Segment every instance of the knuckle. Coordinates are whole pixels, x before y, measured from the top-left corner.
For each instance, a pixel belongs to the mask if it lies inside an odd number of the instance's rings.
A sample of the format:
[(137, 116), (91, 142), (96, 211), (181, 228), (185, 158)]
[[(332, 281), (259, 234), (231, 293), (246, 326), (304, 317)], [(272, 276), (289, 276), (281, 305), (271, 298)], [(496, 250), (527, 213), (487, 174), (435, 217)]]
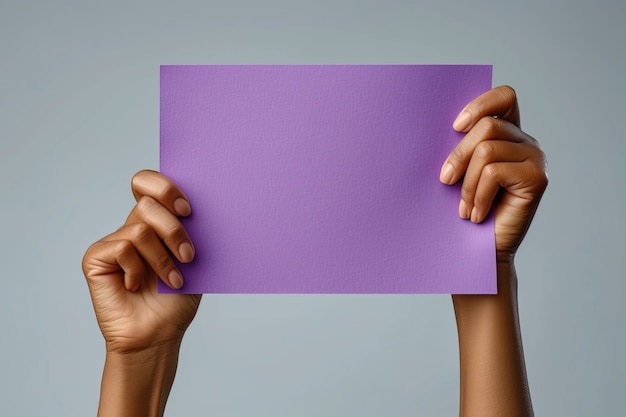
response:
[(483, 136), (487, 138), (494, 138), (497, 132), (499, 124), (498, 120), (494, 118), (489, 116), (484, 116), (477, 122), (476, 126), (480, 131)]
[(140, 242), (145, 242), (149, 240), (154, 232), (148, 224), (144, 223), (137, 223), (132, 226), (132, 235), (135, 241)]
[(517, 100), (517, 94), (514, 88), (509, 85), (504, 85), (500, 87), (500, 89), (501, 93), (508, 103), (515, 103)]
[(133, 252), (134, 250), (134, 246), (133, 244), (130, 240), (124, 239), (122, 240), (121, 240), (117, 243), (116, 252), (121, 255), (127, 254)]
[(169, 228), (167, 232), (167, 236), (169, 239), (180, 240), (184, 239), (186, 237), (186, 233), (185, 229), (180, 222), (177, 222), (172, 225)]
[(87, 277), (91, 272), (91, 262), (94, 255), (95, 248), (99, 242), (97, 242), (91, 245), (90, 245), (83, 256), (82, 260), (81, 265), (83, 272), (83, 274)]
[(542, 191), (546, 189), (548, 185), (549, 181), (547, 172), (546, 171), (543, 167), (535, 165), (535, 168), (533, 173), (533, 177), (534, 181), (538, 188)]
[(547, 162), (547, 158), (544, 152), (539, 148), (538, 143), (536, 143), (536, 146), (533, 146), (533, 151), (535, 155), (535, 159), (537, 160), (539, 165), (545, 170), (546, 169), (548, 164)]
[(81, 264), (84, 275), (88, 277), (97, 269), (96, 265), (100, 263), (103, 255), (103, 246), (107, 244), (104, 240), (100, 240), (90, 245), (83, 256)]
[(539, 141), (532, 136), (524, 132), (525, 138), (527, 139), (527, 143), (531, 146), (535, 148), (540, 151), (541, 151), (541, 147)]
[(466, 153), (464, 147), (460, 145), (457, 145), (451, 153), (448, 160), (449, 163), (456, 167), (462, 165), (466, 157)]
[(135, 190), (139, 187), (142, 180), (145, 176), (146, 173), (145, 169), (134, 174), (131, 179), (131, 190)]
[(525, 163), (528, 167), (528, 177), (536, 183), (540, 185), (547, 186), (548, 182), (548, 175), (547, 171), (548, 163), (545, 154), (540, 149), (535, 149), (535, 155), (533, 155), (526, 160)]
[(171, 269), (173, 266), (172, 260), (171, 260), (170, 256), (166, 254), (163, 254), (156, 257), (154, 263), (155, 268), (159, 271), (163, 271)]
[(483, 169), (481, 176), (486, 176), (489, 180), (493, 180), (497, 178), (498, 174), (498, 169), (496, 165), (492, 164), (487, 164)]
[(544, 171), (543, 171), (539, 181), (541, 186), (541, 189), (544, 190), (546, 189), (549, 183), (549, 179), (547, 173)]
[(149, 196), (142, 196), (137, 203), (137, 209), (143, 217), (149, 215), (157, 209), (158, 204), (155, 199)]
[(479, 143), (476, 147), (475, 152), (475, 156), (484, 161), (490, 160), (492, 156), (496, 150), (496, 144), (491, 141), (484, 141)]
[(160, 186), (155, 190), (155, 197), (160, 201), (169, 201), (174, 200), (176, 195), (176, 191), (173, 185), (170, 181), (166, 181)]

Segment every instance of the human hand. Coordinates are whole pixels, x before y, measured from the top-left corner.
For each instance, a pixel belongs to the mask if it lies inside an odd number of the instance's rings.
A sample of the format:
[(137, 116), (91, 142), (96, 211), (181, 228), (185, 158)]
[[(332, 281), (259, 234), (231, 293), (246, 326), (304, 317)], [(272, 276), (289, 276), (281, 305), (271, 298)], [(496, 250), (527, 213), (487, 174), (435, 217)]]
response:
[(187, 197), (171, 180), (154, 171), (141, 171), (132, 178), (132, 190), (137, 203), (121, 228), (90, 246), (84, 256), (82, 264), (99, 325), (106, 342), (107, 352), (132, 353), (170, 344), (179, 344), (186, 329), (194, 317), (202, 295), (172, 294), (157, 294), (157, 281), (159, 276), (170, 288), (179, 288), (183, 284), (181, 275), (173, 262), (172, 254), (181, 262), (191, 262), (194, 256), (193, 245), (177, 216), (188, 216), (191, 211)]
[(454, 130), (467, 133), (444, 162), (440, 175), (440, 182), (451, 185), (463, 179), (459, 212), (460, 217), (478, 224), (484, 220), (495, 202), (495, 236), (498, 261), (510, 262), (529, 227), (542, 195), (548, 183), (546, 171), (546, 159), (536, 140), (520, 130), (520, 119), (516, 93), (510, 86), (500, 86), (483, 94), (468, 104), (461, 112), (453, 124)]

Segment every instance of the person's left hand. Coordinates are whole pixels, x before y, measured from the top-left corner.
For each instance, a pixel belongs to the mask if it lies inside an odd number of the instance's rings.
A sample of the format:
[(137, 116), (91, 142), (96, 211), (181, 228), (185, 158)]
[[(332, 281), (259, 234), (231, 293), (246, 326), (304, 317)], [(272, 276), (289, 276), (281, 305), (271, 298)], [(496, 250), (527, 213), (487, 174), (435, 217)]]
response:
[(468, 104), (461, 112), (453, 124), (455, 130), (467, 133), (448, 157), (441, 168), (440, 181), (445, 184), (454, 184), (463, 178), (459, 213), (460, 217), (478, 224), (484, 220), (495, 202), (495, 228), (497, 256), (499, 261), (511, 261), (529, 227), (542, 195), (548, 183), (546, 171), (546, 159), (536, 140), (521, 130), (518, 104), (515, 91), (509, 86), (500, 86), (485, 93)]

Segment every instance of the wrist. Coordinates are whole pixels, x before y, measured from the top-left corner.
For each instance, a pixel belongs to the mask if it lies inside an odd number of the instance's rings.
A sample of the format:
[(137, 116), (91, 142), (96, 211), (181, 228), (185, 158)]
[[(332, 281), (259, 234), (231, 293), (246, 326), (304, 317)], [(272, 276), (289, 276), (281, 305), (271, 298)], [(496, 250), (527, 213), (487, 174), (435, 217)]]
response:
[(502, 319), (506, 322), (508, 318), (516, 318), (518, 306), (517, 293), (517, 279), (513, 255), (497, 259), (497, 294), (453, 294), (452, 298), (459, 335), (475, 335), (474, 327), (478, 325), (490, 328), (496, 325), (502, 325)]
[[(496, 262), (498, 266), (498, 267), (503, 266), (514, 266), (515, 254), (514, 252), (498, 251), (496, 251)], [(500, 268), (498, 268), (498, 273), (500, 276)]]
[(107, 349), (106, 356), (106, 363), (111, 364), (121, 371), (127, 371), (141, 372), (155, 367), (155, 365), (165, 365), (173, 362), (177, 362), (180, 345), (180, 341), (148, 347), (148, 348), (139, 351), (123, 352)]
[(171, 344), (155, 346), (140, 351), (129, 353), (122, 353), (108, 350), (103, 374), (99, 409), (98, 413), (99, 417), (108, 416), (162, 416), (169, 393), (174, 380), (177, 366), (180, 343), (171, 343)]

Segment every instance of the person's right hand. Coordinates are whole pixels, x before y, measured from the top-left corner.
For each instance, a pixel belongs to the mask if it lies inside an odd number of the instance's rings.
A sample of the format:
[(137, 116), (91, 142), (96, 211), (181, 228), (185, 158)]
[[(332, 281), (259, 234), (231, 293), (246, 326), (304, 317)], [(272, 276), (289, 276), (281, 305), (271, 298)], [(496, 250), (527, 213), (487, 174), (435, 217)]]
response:
[(182, 262), (191, 262), (194, 256), (193, 244), (177, 216), (188, 216), (191, 211), (188, 199), (180, 189), (169, 179), (157, 172), (151, 171), (141, 171), (132, 178), (132, 190), (137, 203), (121, 228), (90, 246), (83, 257), (82, 266), (89, 288), (98, 323), (106, 342), (107, 352), (124, 353), (133, 353), (171, 343), (180, 343), (184, 333), (194, 317), (202, 295), (172, 294), (157, 294), (157, 281), (160, 277), (170, 288), (179, 288), (183, 285), (182, 276), (173, 262), (172, 255)]

